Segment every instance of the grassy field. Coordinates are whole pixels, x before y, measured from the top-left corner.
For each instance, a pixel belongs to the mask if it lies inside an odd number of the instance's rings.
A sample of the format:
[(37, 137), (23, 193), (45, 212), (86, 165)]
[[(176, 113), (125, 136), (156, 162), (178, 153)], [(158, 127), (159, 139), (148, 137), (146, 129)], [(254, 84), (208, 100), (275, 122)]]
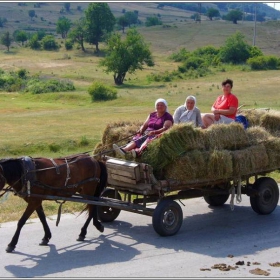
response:
[[(127, 76), (124, 86), (117, 87), (119, 99), (113, 101), (92, 103), (87, 88), (95, 81), (101, 81), (109, 85), (114, 86), (112, 75), (106, 75), (98, 65), (100, 57), (95, 54), (92, 46), (86, 46), (87, 52), (83, 53), (79, 50), (66, 51), (63, 47), (57, 52), (35, 51), (14, 45), (8, 54), (3, 48), (0, 52), (0, 68), (7, 70), (27, 69), (31, 74), (39, 73), (48, 77), (65, 78), (72, 79), (77, 90), (72, 93), (49, 93), (36, 95), (19, 93), (0, 92), (0, 125), (1, 129), (0, 146), (0, 157), (19, 157), (25, 155), (54, 157), (70, 155), (79, 152), (92, 151), (101, 138), (106, 125), (111, 122), (127, 120), (144, 120), (154, 107), (154, 101), (160, 97), (165, 98), (169, 104), (169, 110), (172, 114), (177, 106), (183, 103), (187, 95), (191, 94), (197, 96), (197, 104), (202, 112), (209, 112), (213, 102), (221, 92), (220, 82), (226, 78), (232, 78), (234, 82), (233, 92), (238, 96), (240, 104), (245, 104), (247, 108), (269, 108), (279, 110), (280, 104), (280, 94), (279, 90), (280, 78), (279, 71), (264, 71), (252, 72), (240, 67), (225, 66), (224, 70), (203, 78), (180, 80), (167, 83), (149, 83), (146, 78), (148, 74), (176, 70), (179, 65), (171, 60), (169, 56), (183, 47), (192, 50), (202, 46), (209, 45), (219, 46), (223, 44), (228, 36), (240, 30), (250, 43), (253, 35), (253, 22), (241, 22), (236, 25), (229, 22), (215, 21), (211, 22), (204, 19), (200, 25), (189, 20), (191, 14), (173, 9), (161, 11), (163, 17), (171, 27), (165, 29), (160, 26), (148, 28), (140, 27), (139, 30), (150, 44), (155, 61), (155, 67), (146, 69)], [(280, 38), (275, 36), (280, 30), (279, 26), (269, 23), (257, 24), (257, 37), (256, 44), (266, 54), (279, 55), (279, 42)], [(10, 195), (6, 202), (0, 201), (0, 223), (12, 220), (18, 220), (25, 206), (25, 202), (17, 197)], [(109, 3), (117, 15), (124, 7), (128, 10), (138, 10), (143, 17), (156, 12), (155, 4), (149, 3)], [(63, 212), (76, 212), (84, 207), (73, 203), (66, 203), (63, 207)], [(58, 206), (53, 202), (44, 202), (47, 215), (56, 213)], [(101, 43), (100, 49), (105, 48)], [(274, 174), (278, 181), (278, 174)]]

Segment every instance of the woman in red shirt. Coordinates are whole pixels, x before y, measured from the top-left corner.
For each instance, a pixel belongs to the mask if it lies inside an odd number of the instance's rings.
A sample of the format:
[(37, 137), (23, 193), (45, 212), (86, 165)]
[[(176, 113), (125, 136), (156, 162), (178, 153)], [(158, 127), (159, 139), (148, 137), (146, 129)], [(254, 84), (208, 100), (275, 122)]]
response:
[(206, 128), (213, 124), (218, 124), (223, 123), (228, 124), (234, 121), (236, 116), (238, 105), (238, 98), (233, 94), (231, 92), (233, 85), (233, 81), (230, 79), (226, 79), (226, 80), (222, 82), (223, 95), (218, 96), (211, 109), (212, 113), (208, 113), (203, 115), (202, 118), (203, 124), (204, 122), (204, 127)]

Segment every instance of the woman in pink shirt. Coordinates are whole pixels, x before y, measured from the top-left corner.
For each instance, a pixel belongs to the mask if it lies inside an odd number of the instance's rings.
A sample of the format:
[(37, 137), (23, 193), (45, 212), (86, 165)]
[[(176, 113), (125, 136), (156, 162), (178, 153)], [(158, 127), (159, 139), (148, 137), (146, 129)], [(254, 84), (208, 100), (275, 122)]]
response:
[(202, 116), (202, 120), (204, 124), (205, 129), (206, 128), (213, 124), (218, 124), (223, 123), (228, 124), (234, 121), (236, 116), (238, 105), (238, 98), (233, 94), (231, 92), (233, 85), (233, 81), (230, 79), (226, 79), (226, 80), (222, 82), (223, 95), (218, 96), (211, 109), (212, 113), (207, 113)]
[(131, 142), (124, 147), (120, 147), (113, 143), (113, 147), (116, 152), (121, 155), (125, 155), (126, 153), (131, 151), (132, 155), (135, 157), (141, 154), (141, 153), (146, 147), (149, 142), (157, 137), (172, 126), (174, 122), (172, 115), (168, 111), (168, 105), (166, 99), (158, 98), (155, 103), (155, 111), (149, 114), (147, 118), (143, 124), (137, 132), (138, 134), (133, 138)]

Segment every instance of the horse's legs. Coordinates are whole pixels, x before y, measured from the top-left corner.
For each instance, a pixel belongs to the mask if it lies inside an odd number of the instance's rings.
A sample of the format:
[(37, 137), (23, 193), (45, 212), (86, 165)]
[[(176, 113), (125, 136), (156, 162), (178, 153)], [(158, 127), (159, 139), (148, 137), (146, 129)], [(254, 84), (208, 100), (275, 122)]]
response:
[(43, 226), (43, 227), (45, 234), (40, 244), (38, 245), (47, 245), (52, 236), (51, 233), (50, 229), (48, 225), (44, 211), (42, 205), (40, 205), (36, 210), (38, 216)]
[(87, 229), (89, 224), (92, 218), (93, 220), (93, 225), (101, 232), (105, 231), (104, 230), (104, 226), (98, 221), (97, 210), (97, 206), (93, 205), (89, 205), (87, 206), (88, 210), (88, 217), (85, 223), (81, 229), (81, 231), (77, 240), (78, 241), (84, 241), (85, 238), (87, 233)]
[(81, 229), (81, 231), (78, 238), (77, 237), (77, 241), (84, 241), (87, 234), (87, 229), (90, 222), (92, 218), (92, 214), (91, 216), (90, 212), (88, 212), (88, 217), (86, 221)]
[(17, 228), (15, 233), (11, 241), (8, 245), (5, 251), (9, 253), (12, 252), (15, 248), (19, 238), (20, 232), (22, 228), (25, 224), (28, 219), (34, 211), (38, 206), (38, 202), (34, 205), (29, 203), (25, 211), (22, 216), (19, 220), (17, 224)]
[(93, 220), (93, 224), (96, 228), (98, 230), (101, 232), (104, 232), (104, 227), (100, 222), (98, 219), (98, 213), (97, 206), (95, 205), (90, 205), (92, 206), (91, 209)]

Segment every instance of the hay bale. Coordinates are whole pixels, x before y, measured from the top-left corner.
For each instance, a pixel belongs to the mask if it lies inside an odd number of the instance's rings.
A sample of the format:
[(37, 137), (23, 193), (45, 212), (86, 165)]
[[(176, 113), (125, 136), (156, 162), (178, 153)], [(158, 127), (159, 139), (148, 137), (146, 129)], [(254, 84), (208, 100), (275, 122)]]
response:
[(264, 142), (264, 146), (265, 146), (269, 161), (269, 168), (272, 169), (276, 170), (276, 169), (280, 168), (280, 139), (275, 137), (273, 137)]
[(267, 111), (262, 109), (246, 109), (244, 110), (240, 110), (240, 114), (246, 117), (248, 121), (249, 125), (249, 127), (254, 126), (259, 126), (260, 124), (260, 120), (263, 115), (267, 114)]
[(234, 122), (230, 124), (221, 124), (213, 125), (206, 129), (202, 130), (203, 135), (205, 144), (207, 150), (215, 150), (213, 149), (221, 150), (223, 149), (234, 150), (247, 147), (249, 146), (249, 142), (248, 137), (244, 128), (242, 124)]
[(246, 131), (250, 145), (256, 145), (264, 142), (271, 138), (273, 136), (263, 127), (258, 126), (255, 126), (248, 128)]
[(279, 111), (271, 110), (267, 113), (261, 116), (260, 121), (260, 126), (264, 127), (265, 128), (272, 133), (275, 133), (279, 135), (280, 127), (280, 113)]
[(175, 161), (179, 157), (183, 154), (189, 151), (197, 149), (205, 149), (204, 143), (201, 131), (203, 131), (199, 128), (195, 128), (192, 124), (187, 123), (185, 124), (175, 125), (167, 131), (163, 133), (161, 137), (152, 141), (149, 145), (147, 150), (142, 154), (141, 161), (149, 164), (153, 166), (154, 170), (157, 170), (162, 168), (170, 163)]
[(166, 178), (171, 178), (179, 181), (196, 180), (216, 180), (220, 179), (229, 178), (232, 176), (232, 160), (230, 152), (226, 150), (218, 151), (219, 150), (207, 151), (202, 151), (196, 150), (187, 153), (183, 156), (177, 159), (174, 163), (167, 165), (164, 169), (164, 171)]
[(133, 121), (127, 121), (123, 122), (116, 122), (108, 124), (104, 130), (102, 138), (102, 142), (97, 144), (94, 149), (92, 154), (96, 155), (96, 157), (100, 156), (100, 153), (106, 152), (106, 155), (115, 157), (119, 157), (118, 156), (114, 150), (112, 150), (112, 146), (115, 142), (116, 143), (121, 146), (126, 144), (127, 143), (131, 140), (133, 136), (140, 127), (143, 123), (138, 121), (131, 122)]
[(268, 169), (269, 161), (269, 159), (264, 144), (261, 144), (253, 146), (240, 150), (232, 151), (231, 154), (232, 154), (233, 168), (233, 174), (236, 178), (243, 175), (252, 174), (256, 172), (263, 171)]

